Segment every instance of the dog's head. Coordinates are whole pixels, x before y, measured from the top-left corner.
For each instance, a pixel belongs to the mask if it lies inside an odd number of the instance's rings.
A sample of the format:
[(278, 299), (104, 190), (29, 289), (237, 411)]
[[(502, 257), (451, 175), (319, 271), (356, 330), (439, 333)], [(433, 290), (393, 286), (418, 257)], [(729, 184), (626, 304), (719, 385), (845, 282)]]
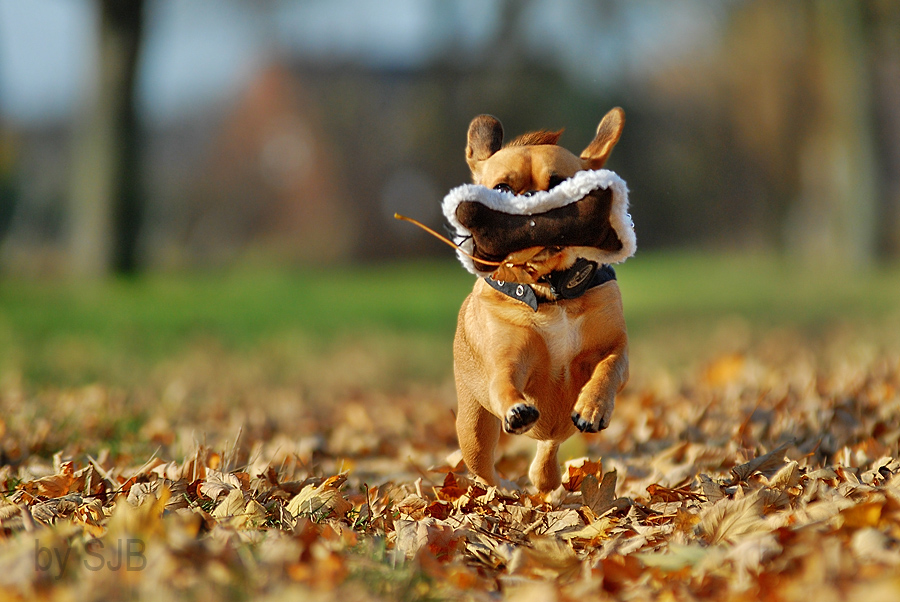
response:
[(541, 131), (523, 135), (503, 147), (503, 129), (499, 120), (489, 115), (479, 115), (470, 124), (467, 137), (466, 159), (472, 173), (474, 183), (496, 190), (511, 192), (517, 195), (549, 190), (581, 170), (598, 170), (603, 167), (621, 135), (624, 124), (624, 111), (620, 108), (613, 108), (600, 122), (594, 139), (578, 157), (556, 144), (562, 132)]
[(480, 115), (470, 123), (465, 156), (475, 182), (452, 190), (444, 199), (443, 209), (450, 226), (455, 230), (460, 259), (467, 269), (480, 276), (492, 274), (498, 279), (532, 283), (549, 272), (568, 268), (580, 257), (596, 263), (619, 263), (634, 253), (636, 244), (628, 208), (627, 187), (617, 175), (602, 168), (620, 137), (624, 124), (624, 112), (616, 107), (606, 115), (598, 126), (594, 139), (578, 157), (557, 144), (561, 132), (541, 131), (523, 135), (504, 146), (502, 124), (492, 116)]

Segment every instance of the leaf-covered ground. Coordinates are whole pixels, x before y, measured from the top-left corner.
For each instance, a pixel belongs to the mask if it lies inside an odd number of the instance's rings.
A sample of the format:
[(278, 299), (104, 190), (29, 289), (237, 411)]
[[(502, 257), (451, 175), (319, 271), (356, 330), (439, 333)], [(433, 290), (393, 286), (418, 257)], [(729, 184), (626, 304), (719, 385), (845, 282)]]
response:
[(567, 485), (547, 497), (535, 495), (523, 480), (533, 450), (528, 438), (505, 437), (499, 467), (508, 485), (499, 491), (472, 484), (459, 462), (453, 423), (450, 341), (456, 312), (472, 281), (456, 264), (415, 264), (318, 272), (156, 276), (95, 284), (0, 281), (0, 600), (218, 599), (223, 600), (483, 600), (656, 599), (767, 600), (900, 599), (898, 508), (900, 416), (900, 317), (895, 313), (900, 284), (897, 269), (845, 275), (838, 287), (830, 271), (821, 277), (768, 259), (667, 254), (627, 264), (620, 271), (631, 337), (632, 381), (619, 399), (611, 428), (598, 435), (573, 437), (562, 449)]
[(637, 340), (633, 350), (633, 380), (619, 400), (611, 427), (601, 435), (573, 437), (561, 451), (567, 462), (565, 486), (547, 496), (536, 495), (524, 480), (532, 448), (528, 438), (505, 437), (499, 468), (510, 484), (497, 490), (471, 482), (459, 461), (453, 423), (453, 394), (450, 382), (392, 387), (368, 386), (386, 367), (364, 347), (332, 349), (298, 382), (266, 372), (279, 363), (278, 352), (262, 350), (250, 358), (202, 344), (156, 369), (143, 384), (132, 386), (35, 387), (8, 373), (0, 385), (0, 592), (8, 599), (87, 600), (139, 599), (546, 600), (895, 600), (900, 599), (900, 361), (896, 346), (866, 344), (847, 334), (813, 339), (781, 330), (741, 343), (741, 329), (726, 328), (708, 341), (697, 341), (701, 361), (675, 369), (655, 360), (654, 347), (679, 348), (677, 339)]

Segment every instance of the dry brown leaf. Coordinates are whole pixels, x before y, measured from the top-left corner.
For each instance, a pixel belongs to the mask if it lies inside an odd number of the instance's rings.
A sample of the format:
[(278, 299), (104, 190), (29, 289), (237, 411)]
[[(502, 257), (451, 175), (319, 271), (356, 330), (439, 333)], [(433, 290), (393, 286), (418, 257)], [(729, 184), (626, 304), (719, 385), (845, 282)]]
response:
[(589, 507), (595, 516), (600, 516), (615, 505), (616, 496), (615, 491), (617, 476), (616, 470), (613, 470), (603, 475), (602, 481), (598, 484), (597, 479), (593, 474), (589, 474), (583, 477), (581, 489), (585, 505)]
[(609, 516), (604, 516), (579, 530), (566, 532), (560, 536), (564, 539), (580, 539), (591, 540), (604, 539), (608, 538), (612, 529), (619, 524), (618, 520)]
[(411, 494), (396, 504), (397, 509), (403, 516), (417, 520), (422, 519), (425, 515), (425, 510), (428, 506), (428, 502), (424, 499), (415, 494)]
[(452, 504), (438, 500), (437, 501), (431, 502), (424, 510), (425, 515), (436, 519), (443, 520), (448, 518), (452, 514), (453, 510)]
[(553, 247), (531, 247), (510, 254), (503, 260), (498, 268), (491, 275), (492, 279), (500, 281), (516, 282), (526, 284), (535, 284), (542, 277), (556, 270), (571, 253), (567, 248)]
[(689, 499), (701, 499), (700, 495), (691, 491), (687, 487), (675, 488), (670, 488), (655, 483), (647, 486), (646, 490), (650, 496), (651, 503), (670, 503), (677, 502)]
[(206, 479), (199, 487), (199, 492), (212, 500), (218, 500), (220, 496), (228, 494), (234, 490), (241, 488), (241, 482), (234, 474), (220, 472), (209, 467), (206, 471)]
[(257, 529), (266, 524), (268, 517), (267, 512), (265, 507), (255, 500), (251, 499), (247, 503), (242, 512), (235, 520), (233, 527), (241, 529)]
[(427, 518), (419, 521), (409, 520), (401, 520), (395, 521), (396, 538), (396, 549), (402, 553), (408, 558), (413, 558), (421, 552), (427, 552), (431, 557), (444, 561), (449, 559), (462, 545), (463, 539), (462, 535), (449, 526), (434, 519)]
[(529, 545), (516, 547), (508, 568), (509, 573), (513, 575), (526, 575), (565, 581), (578, 575), (582, 568), (582, 564), (573, 550), (559, 539), (548, 537), (538, 537), (529, 541)]
[(768, 486), (777, 490), (784, 491), (792, 488), (798, 486), (803, 476), (797, 461), (791, 461), (780, 469), (779, 471), (768, 480)]
[(147, 496), (155, 493), (158, 489), (160, 485), (160, 481), (155, 481), (151, 482), (146, 482), (136, 483), (130, 488), (126, 497), (126, 501), (133, 506), (137, 506), (141, 505)]
[(739, 500), (723, 499), (702, 511), (697, 528), (710, 544), (716, 544), (724, 542), (733, 542), (744, 536), (769, 530), (762, 516), (764, 503), (760, 496), (758, 490)]
[(466, 483), (460, 483), (459, 478), (453, 472), (448, 472), (445, 477), (443, 484), (437, 491), (438, 499), (454, 502), (464, 495), (465, 495), (470, 484)]
[(773, 473), (779, 469), (785, 464), (784, 455), (791, 444), (785, 443), (773, 450), (736, 467), (732, 468), (733, 479), (732, 484), (743, 482), (755, 473)]
[(686, 567), (693, 567), (705, 559), (710, 552), (711, 548), (694, 544), (690, 545), (670, 544), (665, 551), (636, 553), (635, 555), (644, 566), (658, 569), (669, 572), (677, 571)]
[(565, 470), (563, 476), (563, 487), (570, 492), (579, 491), (581, 487), (582, 481), (588, 474), (598, 478), (601, 473), (602, 467), (601, 462), (594, 462), (586, 458), (581, 458), (565, 462)]
[(849, 528), (869, 528), (878, 526), (881, 519), (884, 501), (872, 501), (851, 506), (845, 509), (840, 511), (840, 515), (843, 520), (843, 526)]
[(533, 532), (543, 535), (562, 535), (567, 532), (579, 530), (584, 526), (584, 522), (578, 512), (573, 509), (566, 510), (552, 511), (545, 514), (540, 520), (540, 524)]
[(224, 520), (238, 515), (242, 513), (245, 506), (244, 493), (239, 489), (231, 489), (225, 497), (217, 505), (210, 515), (219, 520)]
[(312, 484), (308, 485), (288, 502), (286, 510), (295, 516), (306, 516), (318, 519), (331, 518), (341, 518), (353, 508), (353, 504), (344, 497), (334, 484), (342, 484), (346, 478), (332, 477), (317, 487)]
[(153, 493), (145, 497), (140, 506), (133, 506), (120, 496), (112, 509), (112, 513), (107, 524), (109, 533), (113, 536), (135, 536), (148, 539), (152, 536), (164, 534), (167, 526), (163, 523), (162, 516), (171, 494), (168, 488), (160, 487)]
[(710, 503), (715, 503), (724, 498), (725, 496), (725, 492), (724, 487), (714, 481), (707, 474), (700, 474), (700, 480), (701, 488), (706, 499)]
[(46, 498), (54, 498), (61, 497), (69, 493), (71, 487), (75, 480), (73, 473), (61, 473), (40, 478), (36, 480), (19, 485), (18, 489), (21, 489), (32, 495), (39, 496)]
[(21, 511), (20, 507), (8, 501), (4, 496), (0, 496), (0, 528), (3, 524), (3, 521), (19, 515)]

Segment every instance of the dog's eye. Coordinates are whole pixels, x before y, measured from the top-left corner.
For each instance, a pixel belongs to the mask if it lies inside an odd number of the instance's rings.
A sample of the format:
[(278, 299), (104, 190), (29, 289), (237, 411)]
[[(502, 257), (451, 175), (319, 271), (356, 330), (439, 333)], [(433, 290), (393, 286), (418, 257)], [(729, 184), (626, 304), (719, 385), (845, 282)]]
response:
[(513, 191), (511, 187), (507, 184), (505, 183), (501, 183), (494, 186), (494, 190), (504, 193), (512, 193)]

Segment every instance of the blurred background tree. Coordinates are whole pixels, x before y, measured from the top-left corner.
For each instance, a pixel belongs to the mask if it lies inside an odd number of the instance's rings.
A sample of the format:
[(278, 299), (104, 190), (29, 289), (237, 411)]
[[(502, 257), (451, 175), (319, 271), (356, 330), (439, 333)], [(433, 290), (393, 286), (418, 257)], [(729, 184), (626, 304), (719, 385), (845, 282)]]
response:
[(71, 251), (71, 271), (82, 276), (100, 276), (110, 272), (131, 273), (137, 269), (137, 244), (143, 207), (141, 157), (141, 131), (136, 104), (136, 81), (142, 37), (144, 0), (98, 0), (99, 23), (97, 72), (90, 100), (75, 120), (73, 133), (69, 222)]
[(629, 182), (641, 249), (703, 249), (786, 254), (814, 265), (864, 266), (900, 256), (900, 4), (889, 0), (849, 3), (761, 0), (660, 2), (515, 0), (274, 1), (254, 4), (231, 0), (157, 0), (153, 2), (0, 0), (0, 260), (7, 272), (100, 274), (148, 269), (234, 265), (244, 261), (316, 266), (433, 254), (448, 257), (445, 248), (391, 217), (396, 210), (440, 226), (439, 202), (448, 189), (469, 179), (461, 153), (469, 119), (485, 111), (499, 116), (510, 135), (537, 128), (567, 128), (561, 143), (578, 151), (589, 141), (598, 120), (611, 105), (623, 105), (627, 114), (626, 132), (609, 165)]

